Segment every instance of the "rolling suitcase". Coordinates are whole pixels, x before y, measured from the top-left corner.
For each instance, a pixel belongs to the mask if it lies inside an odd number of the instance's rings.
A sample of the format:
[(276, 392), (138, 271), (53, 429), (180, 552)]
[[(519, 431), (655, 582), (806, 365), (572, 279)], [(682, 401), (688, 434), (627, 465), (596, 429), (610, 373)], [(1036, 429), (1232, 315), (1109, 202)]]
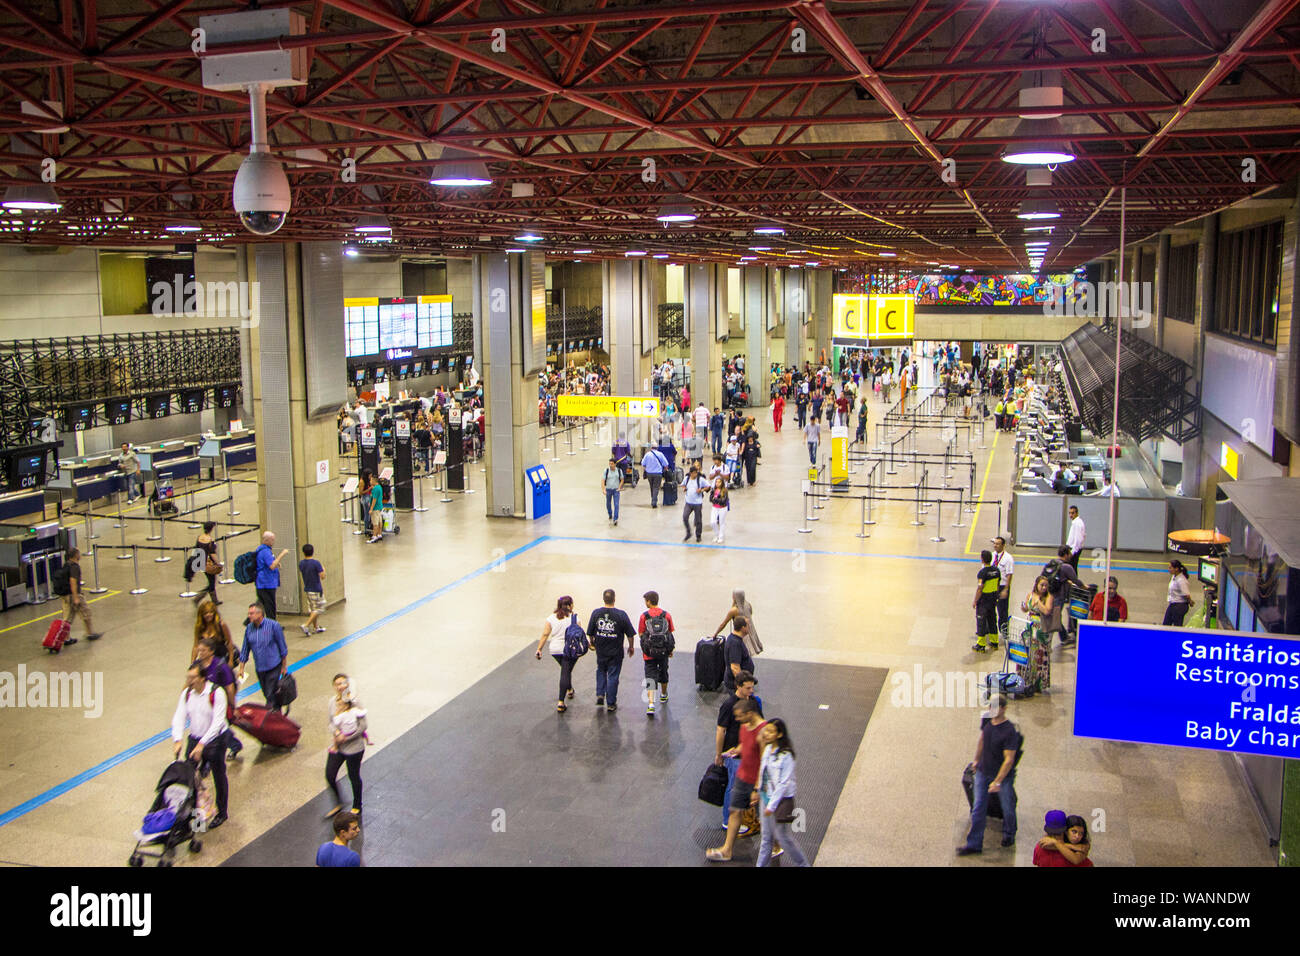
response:
[(671, 481), (665, 480), (662, 486), (662, 504), (666, 506), (672, 506), (676, 504), (678, 499), (678, 486)]
[(301, 730), (299, 725), (279, 712), (273, 711), (262, 705), (252, 704), (245, 704), (235, 708), (234, 725), (265, 745), (287, 749), (293, 748), (300, 738)]
[(58, 654), (70, 636), (71, 622), (64, 621), (60, 618), (55, 618), (50, 624), (42, 645), (50, 654)]
[(694, 656), (695, 680), (700, 689), (707, 691), (717, 691), (723, 685), (725, 673), (724, 639), (705, 637), (697, 643)]
[[(968, 801), (968, 805), (973, 809), (974, 789), (974, 770), (969, 765), (962, 774), (962, 785)], [(1000, 799), (989, 799), (987, 806), (987, 816), (993, 818), (1002, 819), (1003, 813)]]

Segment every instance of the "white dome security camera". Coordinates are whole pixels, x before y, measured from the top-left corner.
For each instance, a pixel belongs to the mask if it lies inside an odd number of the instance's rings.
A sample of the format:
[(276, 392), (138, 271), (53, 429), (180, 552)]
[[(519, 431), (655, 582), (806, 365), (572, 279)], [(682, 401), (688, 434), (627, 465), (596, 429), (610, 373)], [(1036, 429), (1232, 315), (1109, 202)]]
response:
[(235, 178), (232, 194), (233, 206), (245, 228), (254, 234), (266, 236), (276, 233), (286, 220), (291, 206), (290, 185), (282, 164), (268, 152), (252, 152), (243, 160)]

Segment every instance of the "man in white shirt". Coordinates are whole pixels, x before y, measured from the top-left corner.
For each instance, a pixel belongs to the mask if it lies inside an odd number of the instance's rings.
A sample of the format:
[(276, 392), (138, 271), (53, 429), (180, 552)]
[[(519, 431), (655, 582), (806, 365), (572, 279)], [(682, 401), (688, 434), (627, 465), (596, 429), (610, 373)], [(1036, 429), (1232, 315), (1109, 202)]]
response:
[(1103, 485), (1099, 490), (1090, 494), (1089, 496), (1106, 496), (1121, 497), (1121, 492), (1116, 483), (1113, 483), (1110, 472), (1104, 473)]
[(201, 667), (196, 663), (188, 670), (185, 689), (181, 695), (173, 718), (171, 731), (176, 759), (180, 759), (183, 745), (188, 759), (202, 768), (205, 763), (211, 771), (215, 792), (217, 814), (207, 825), (209, 830), (219, 827), (227, 820), (228, 792), (225, 758), (224, 734), (227, 728), (226, 713), (227, 700), (224, 691), (205, 679)]
[(708, 408), (702, 400), (695, 410), (695, 427), (697, 435), (703, 435), (707, 433), (710, 420), (710, 413)]
[[(1014, 560), (1006, 549), (1005, 537), (999, 536), (994, 539), (994, 562), (999, 571), (1000, 579), (1000, 585), (997, 601), (997, 608), (999, 631), (1004, 637), (1008, 632), (1010, 619), (1009, 608), (1009, 598), (1014, 568)], [(997, 646), (995, 642), (990, 641), (989, 645), (992, 649)]]
[(1076, 506), (1070, 506), (1068, 512), (1070, 519), (1070, 524), (1066, 544), (1070, 549), (1069, 563), (1077, 571), (1080, 554), (1086, 540), (1086, 528)]
[(695, 538), (697, 542), (701, 541), (702, 525), (702, 511), (709, 485), (700, 475), (699, 468), (693, 465), (690, 470), (689, 476), (683, 484), (684, 501), (683, 516), (683, 522), (686, 532), (683, 541), (689, 541), (691, 534), (690, 522), (693, 515), (695, 526)]
[(372, 418), (370, 409), (362, 401), (358, 401), (354, 416), (359, 425), (366, 425), (371, 424)]

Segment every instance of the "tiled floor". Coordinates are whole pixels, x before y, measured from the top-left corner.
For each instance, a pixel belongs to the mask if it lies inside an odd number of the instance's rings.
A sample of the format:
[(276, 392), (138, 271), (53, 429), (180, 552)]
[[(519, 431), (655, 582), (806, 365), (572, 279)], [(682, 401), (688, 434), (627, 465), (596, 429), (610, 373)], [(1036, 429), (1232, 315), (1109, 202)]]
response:
[[(533, 646), (558, 593), (573, 594), (584, 616), (609, 586), (631, 612), (647, 588), (659, 590), (687, 644), (714, 629), (725, 614), (733, 586), (747, 590), (766, 649), (760, 668), (781, 661), (889, 671), (866, 726), (848, 745), (855, 756), (816, 858), (824, 864), (951, 864), (967, 818), (959, 777), (975, 746), (979, 711), (969, 699), (929, 701), (910, 686), (918, 677), (985, 672), (996, 664), (969, 651), (975, 552), (997, 531), (997, 510), (987, 505), (934, 544), (934, 515), (916, 529), (908, 504), (877, 507), (870, 538), (858, 538), (860, 503), (828, 500), (810, 534), (801, 534), (800, 480), (807, 469), (806, 449), (788, 417), (781, 435), (764, 423), (764, 460), (756, 487), (736, 493), (725, 546), (682, 544), (679, 509), (650, 510), (646, 484), (626, 496), (619, 528), (608, 527), (597, 485), (605, 447), (544, 460), (554, 476), (554, 514), (540, 523), (483, 517), (483, 495), (426, 496), (429, 512), (402, 516), (403, 534), (372, 547), (347, 537), (348, 601), (329, 609), (326, 634), (308, 638), (288, 628), (292, 662), (308, 661), (296, 672), (302, 696), (293, 713), (305, 724), (302, 744), (292, 753), (258, 757), (254, 746), (232, 770), (232, 818), (187, 865), (220, 863), (316, 802), (323, 786), (325, 700), (334, 672), (351, 674), (370, 712), (374, 767), (430, 716), (481, 702), (462, 695)], [(89, 718), (81, 709), (4, 710), (0, 720), (0, 861), (28, 864), (122, 865), (172, 748), (161, 740), (180, 690), (192, 633), (191, 603), (180, 598), (180, 564), (140, 563), (145, 595), (131, 596), (131, 562), (112, 560), (112, 546), (100, 558), (100, 580), (112, 590), (92, 605), (107, 637), (48, 658), (38, 646), (51, 605), (0, 615), (0, 670), (83, 671), (103, 673), (103, 715)], [(1232, 758), (1209, 753), (1077, 739), (1071, 735), (1073, 651), (1057, 649), (1051, 695), (1012, 705), (1028, 741), (1019, 776), (1021, 840), (1015, 851), (988, 852), (970, 865), (1028, 864), (1043, 811), (1056, 806), (1098, 821), (1094, 858), (1099, 865), (1268, 864), (1272, 858)], [(1164, 606), (1165, 579), (1155, 555), (1121, 556), (1117, 572), (1135, 620), (1157, 620)], [(510, 710), (510, 727), (555, 726), (549, 660), (497, 705)], [(989, 499), (1008, 497), (1010, 443), (990, 430), (978, 458)], [(404, 816), (439, 812), (441, 805), (415, 789), (389, 798), (379, 769), (368, 775), (368, 805), (379, 811), (391, 798)], [(685, 807), (696, 810), (697, 757), (678, 773), (663, 819), (678, 827)], [(486, 726), (448, 748), (447, 753), (517, 754), (518, 740), (501, 743), (499, 726)], [(1021, 569), (1014, 582), (1017, 600), (1029, 587), (1030, 570), (1046, 559), (1014, 550)], [(256, 514), (252, 484), (236, 486), (243, 521)], [(252, 588), (223, 588), (236, 622)], [(569, 843), (553, 852), (579, 863), (606, 860)], [(621, 746), (635, 747), (646, 773), (653, 767), (635, 730)], [(790, 726), (796, 741), (806, 730), (802, 714)], [(526, 750), (517, 770), (531, 772)], [(553, 753), (536, 766), (555, 769)], [(366, 827), (384, 832), (371, 813)]]

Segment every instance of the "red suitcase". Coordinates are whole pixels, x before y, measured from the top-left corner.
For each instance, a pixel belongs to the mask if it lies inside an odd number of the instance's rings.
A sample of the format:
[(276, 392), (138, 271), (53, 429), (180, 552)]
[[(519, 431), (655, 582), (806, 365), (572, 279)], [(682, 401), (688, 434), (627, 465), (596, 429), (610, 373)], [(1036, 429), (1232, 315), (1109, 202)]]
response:
[(295, 747), (299, 740), (301, 732), (300, 725), (278, 712), (270, 710), (265, 705), (245, 704), (236, 708), (233, 722), (234, 726), (246, 732), (265, 745), (288, 749)]
[(71, 623), (56, 617), (51, 623), (44, 639), (42, 645), (51, 654), (58, 654), (70, 636)]

